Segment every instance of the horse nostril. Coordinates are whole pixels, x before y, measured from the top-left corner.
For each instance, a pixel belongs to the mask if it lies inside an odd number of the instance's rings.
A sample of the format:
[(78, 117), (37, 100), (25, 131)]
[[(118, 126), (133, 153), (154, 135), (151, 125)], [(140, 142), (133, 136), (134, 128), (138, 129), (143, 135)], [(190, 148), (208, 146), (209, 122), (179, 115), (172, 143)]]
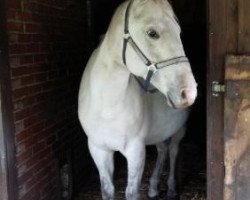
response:
[(197, 95), (197, 91), (196, 90), (192, 90), (187, 88), (183, 88), (182, 90), (181, 88), (181, 94), (182, 100), (186, 102), (190, 105), (195, 101)]
[(181, 95), (182, 99), (187, 99), (187, 92), (188, 94), (187, 89), (182, 89), (181, 91)]

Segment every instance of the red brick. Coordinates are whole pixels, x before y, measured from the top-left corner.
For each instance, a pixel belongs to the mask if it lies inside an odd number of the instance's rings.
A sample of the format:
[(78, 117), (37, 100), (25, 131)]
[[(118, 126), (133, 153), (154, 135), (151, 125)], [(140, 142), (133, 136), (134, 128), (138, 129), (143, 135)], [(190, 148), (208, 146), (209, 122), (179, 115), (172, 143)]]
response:
[(38, 162), (39, 164), (39, 160), (36, 156), (32, 155), (34, 156), (30, 157), (30, 159), (25, 162), (25, 164), (29, 170), (31, 167), (33, 171), (33, 166), (34, 168), (37, 164)]
[(32, 12), (37, 11), (37, 7), (38, 7), (36, 3), (27, 2), (23, 2), (23, 10), (26, 11), (31, 11)]
[(17, 18), (22, 21), (25, 22), (29, 22), (32, 20), (33, 14), (31, 12), (27, 12), (21, 11), (23, 12), (18, 12), (18, 17)]
[[(44, 150), (39, 153), (36, 153), (36, 157), (37, 155), (38, 157), (39, 162), (34, 166), (32, 168), (34, 175), (35, 178), (39, 180), (46, 178), (46, 176), (49, 172), (50, 167), (53, 166), (54, 163), (52, 158), (44, 158), (47, 152), (45, 151), (47, 150)], [(44, 154), (41, 154), (42, 153)], [(41, 155), (43, 156), (40, 156)]]
[(28, 127), (32, 125), (37, 123), (38, 121), (39, 123), (40, 117), (40, 116), (36, 114), (34, 115), (27, 117), (29, 118), (24, 119), (23, 123), (24, 127)]
[(10, 54), (22, 54), (26, 52), (26, 46), (22, 44), (13, 44), (9, 45), (9, 48)]
[(41, 33), (45, 31), (46, 30), (44, 25), (38, 24), (25, 24), (25, 33)]
[(12, 87), (12, 89), (15, 89), (13, 90), (20, 88), (22, 86), (21, 81), (21, 79), (19, 78), (15, 79), (12, 79), (11, 83)]
[(43, 85), (41, 84), (37, 84), (39, 85), (34, 85), (29, 87), (29, 94), (32, 95), (39, 93), (42, 91)]
[(45, 54), (38, 54), (40, 55), (35, 55), (34, 58), (34, 62), (37, 63), (42, 63), (40, 62), (45, 63), (47, 60), (47, 55)]
[(36, 101), (36, 97), (26, 97), (28, 98), (23, 98), (23, 99), (12, 102), (14, 103), (14, 109), (15, 111), (29, 107), (33, 105), (34, 105), (35, 101)]
[[(39, 180), (37, 180), (32, 177), (33, 178), (28, 179), (25, 184), (26, 184), (27, 188), (33, 188), (34, 185), (38, 183)], [(32, 194), (32, 195), (34, 199), (34, 194)], [(32, 172), (31, 175), (33, 175)]]
[(40, 52), (42, 53), (46, 53), (51, 51), (51, 44), (47, 43), (47, 44), (42, 43), (38, 45), (40, 45)]
[(32, 156), (32, 149), (30, 149), (25, 152), (19, 155), (17, 155), (16, 160), (17, 163), (20, 164), (24, 162), (26, 160)]
[(38, 53), (40, 51), (39, 44), (35, 43), (31, 44), (27, 44), (26, 47), (26, 53)]
[(19, 88), (21, 89), (17, 89), (13, 91), (13, 100), (15, 100), (23, 98), (28, 96), (29, 92), (29, 88)]
[(37, 34), (33, 34), (32, 37), (32, 41), (35, 42), (44, 42), (42, 43), (47, 42), (48, 42), (48, 38), (46, 38), (46, 36), (42, 34), (38, 33)]
[(7, 19), (10, 20), (15, 20), (16, 18), (16, 12), (18, 12), (14, 9), (8, 9), (6, 15)]
[(24, 30), (24, 28), (23, 23), (13, 22), (9, 22), (11, 21), (7, 22), (7, 30), (11, 32), (23, 32)]
[(49, 130), (44, 130), (34, 136), (35, 137), (36, 137), (38, 141), (41, 141), (46, 139), (51, 135), (54, 133), (47, 131)]
[[(17, 173), (21, 175), (18, 177), (18, 183), (21, 184), (25, 183), (26, 182), (31, 179), (34, 179), (32, 178), (33, 174), (33, 170), (31, 169), (27, 170), (29, 171), (25, 171), (25, 173)], [(20, 168), (19, 166), (18, 171)]]
[(51, 144), (55, 143), (57, 136), (55, 135), (53, 135), (51, 136), (46, 139), (46, 144), (49, 145), (53, 145)]
[(28, 136), (29, 138), (29, 133), (25, 130), (17, 134), (16, 135), (15, 140), (16, 144), (17, 144), (26, 139), (27, 139)]
[(32, 148), (33, 153), (34, 155), (38, 153), (36, 152), (41, 152), (42, 150), (46, 148), (46, 142), (44, 141), (39, 141), (41, 142), (37, 142)]
[(31, 133), (34, 134), (34, 139), (37, 141), (37, 136), (36, 138), (35, 134), (42, 132), (44, 129), (44, 122), (45, 121), (41, 120), (39, 122), (34, 125), (31, 129)]
[(21, 111), (16, 111), (14, 114), (14, 120), (16, 121), (21, 120), (27, 117), (29, 113), (29, 109), (27, 108), (28, 109), (19, 110)]
[(29, 34), (18, 34), (18, 42), (21, 43), (31, 43), (32, 41), (32, 36)]
[(22, 66), (24, 67), (12, 68), (11, 71), (11, 76), (14, 77), (20, 76), (24, 75), (28, 73), (28, 67), (26, 66)]
[(35, 82), (35, 78), (34, 75), (29, 75), (31, 76), (26, 76), (21, 78), (22, 87), (23, 86), (24, 86), (32, 84)]
[(33, 148), (31, 147), (37, 143), (35, 142), (37, 142), (35, 137), (33, 137), (30, 133), (30, 136), (28, 137), (23, 141), (16, 146), (23, 146), (22, 150), (23, 149), (25, 151), (31, 148)]
[(19, 192), (20, 193), (19, 196), (19, 200), (36, 200), (40, 199), (40, 185), (38, 184), (33, 185), (32, 188), (27, 188), (29, 187), (24, 184), (23, 185), (25, 186), (25, 190), (24, 188), (22, 192), (23, 193)]
[(32, 55), (26, 55), (24, 56), (20, 56), (20, 63), (21, 65), (28, 64), (33, 64), (34, 57), (33, 59), (34, 56)]
[(21, 143), (17, 145), (16, 148), (16, 153), (19, 154), (20, 154), (26, 151), (27, 150), (25, 144)]
[(48, 77), (49, 80), (55, 80), (58, 76), (58, 71), (50, 71)]
[(6, 2), (6, 8), (10, 9), (11, 8), (17, 9), (21, 9), (21, 1), (17, 0), (9, 0), (7, 1)]
[(17, 34), (15, 33), (11, 33), (11, 31), (8, 35), (8, 38), (9, 44), (16, 44), (18, 40), (17, 38), (18, 38)]
[(22, 121), (18, 121), (20, 122), (16, 122), (15, 125), (15, 132), (16, 134), (22, 132), (24, 129), (24, 122)]
[(10, 60), (10, 64), (11, 68), (19, 67), (20, 65), (20, 61), (19, 56), (11, 56), (9, 60)]
[(18, 68), (13, 68), (11, 69), (12, 73), (11, 72), (13, 78), (14, 77), (21, 76), (25, 75), (28, 75), (36, 73), (40, 73), (48, 70), (48, 66), (47, 66), (43, 64), (30, 64), (32, 65), (26, 64), (28, 65), (17, 67)]
[(38, 82), (45, 82), (47, 79), (47, 73), (39, 73), (41, 74), (36, 74), (35, 77), (35, 81)]

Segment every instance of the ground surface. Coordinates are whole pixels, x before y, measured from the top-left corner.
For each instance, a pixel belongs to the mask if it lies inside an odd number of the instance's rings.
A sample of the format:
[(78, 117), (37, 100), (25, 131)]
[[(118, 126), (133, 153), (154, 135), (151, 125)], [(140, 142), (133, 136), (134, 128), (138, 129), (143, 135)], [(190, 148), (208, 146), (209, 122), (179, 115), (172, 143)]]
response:
[[(194, 147), (194, 145), (183, 144), (181, 147), (179, 162), (177, 169), (177, 173), (179, 189), (179, 196), (175, 199), (182, 200), (205, 200), (206, 188), (206, 177), (204, 157), (200, 151), (199, 147)], [(96, 172), (89, 180), (87, 184), (83, 188), (75, 200), (101, 200), (100, 191), (99, 178)], [(124, 199), (125, 193), (124, 193), (126, 185), (126, 163), (124, 159), (119, 158), (117, 162), (116, 161), (116, 165), (124, 167), (116, 167), (121, 169), (116, 171), (115, 178), (114, 178), (116, 190), (116, 200), (120, 200)], [(153, 169), (156, 157), (156, 153), (154, 149), (150, 148), (149, 152), (147, 155), (147, 160), (144, 173), (142, 182), (141, 189), (142, 200), (148, 200), (151, 199), (147, 197), (148, 185), (148, 181)], [(161, 183), (159, 187), (161, 191), (159, 197), (154, 199), (161, 200), (167, 200), (166, 195), (167, 187), (166, 182), (168, 175), (168, 168), (166, 165), (164, 172), (161, 177)]]

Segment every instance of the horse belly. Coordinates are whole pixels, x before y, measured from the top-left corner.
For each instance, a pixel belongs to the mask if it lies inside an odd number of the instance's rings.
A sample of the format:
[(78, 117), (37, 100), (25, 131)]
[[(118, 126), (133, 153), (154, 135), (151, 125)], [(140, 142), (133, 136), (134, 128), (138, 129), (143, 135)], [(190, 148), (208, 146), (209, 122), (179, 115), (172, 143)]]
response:
[(149, 130), (146, 137), (146, 144), (149, 145), (158, 143), (164, 141), (170, 137), (178, 131), (181, 127), (185, 126), (189, 113), (189, 109), (174, 109), (169, 107), (165, 99), (161, 93), (151, 97), (151, 108), (150, 112), (151, 118), (149, 126)]
[(145, 131), (143, 127), (142, 130), (139, 124), (142, 122), (138, 122), (137, 126), (134, 122), (133, 124), (129, 121), (125, 119), (120, 118), (117, 115), (116, 119), (110, 120), (112, 121), (107, 121), (100, 118), (99, 119), (95, 119), (93, 123), (88, 123), (88, 126), (84, 128), (89, 140), (90, 140), (98, 146), (102, 148), (106, 148), (111, 149), (115, 151), (123, 151), (126, 147), (127, 144), (134, 138), (141, 138), (142, 141), (143, 139), (143, 133), (145, 133)]

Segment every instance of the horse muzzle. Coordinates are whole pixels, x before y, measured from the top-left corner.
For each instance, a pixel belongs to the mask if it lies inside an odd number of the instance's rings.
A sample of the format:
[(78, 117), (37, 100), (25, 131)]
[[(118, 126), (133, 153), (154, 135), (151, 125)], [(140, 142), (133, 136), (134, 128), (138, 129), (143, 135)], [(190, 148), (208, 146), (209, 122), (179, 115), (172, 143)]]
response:
[(179, 109), (188, 107), (192, 105), (194, 103), (197, 96), (197, 90), (196, 88), (192, 89), (188, 88), (182, 88), (178, 93), (176, 92), (167, 92), (166, 99), (167, 97), (167, 102), (169, 106), (175, 109)]

